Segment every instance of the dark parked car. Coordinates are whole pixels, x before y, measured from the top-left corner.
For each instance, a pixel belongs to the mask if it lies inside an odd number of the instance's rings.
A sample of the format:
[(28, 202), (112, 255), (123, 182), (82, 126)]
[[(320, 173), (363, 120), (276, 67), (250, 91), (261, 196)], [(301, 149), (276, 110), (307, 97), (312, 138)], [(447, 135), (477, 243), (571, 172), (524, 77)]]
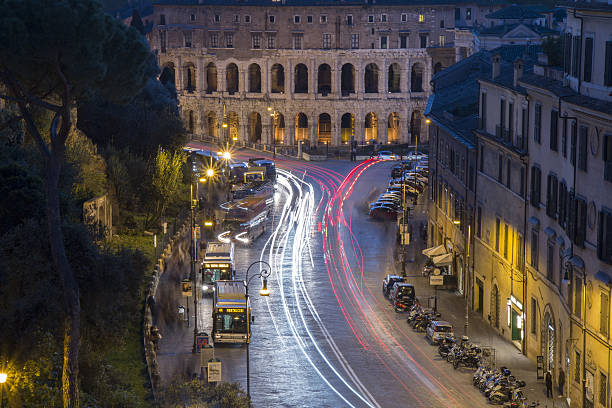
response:
[(370, 217), (379, 219), (383, 219), (396, 220), (398, 212), (397, 210), (386, 205), (373, 206), (375, 207), (370, 208)]
[(389, 296), (394, 285), (399, 282), (403, 282), (403, 278), (399, 276), (395, 275), (386, 275), (382, 283), (382, 292), (385, 297), (389, 297)]

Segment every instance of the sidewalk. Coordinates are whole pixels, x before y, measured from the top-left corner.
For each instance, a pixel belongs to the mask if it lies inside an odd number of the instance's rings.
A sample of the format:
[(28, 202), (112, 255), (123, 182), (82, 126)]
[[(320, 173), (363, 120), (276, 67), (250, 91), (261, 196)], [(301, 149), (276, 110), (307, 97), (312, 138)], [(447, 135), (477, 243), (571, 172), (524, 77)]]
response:
[[(468, 321), (468, 335), (471, 342), (484, 346), (492, 346), (495, 350), (495, 362), (497, 367), (504, 366), (508, 367), (513, 375), (527, 383), (524, 391), (528, 402), (539, 401), (541, 408), (559, 408), (568, 407), (566, 400), (557, 396), (558, 387), (553, 383), (554, 399), (547, 399), (544, 380), (536, 380), (536, 363), (530, 360), (512, 343), (499, 336), (495, 330), (484, 320), (480, 314), (470, 310)], [(410, 219), (414, 233), (412, 240), (406, 251), (406, 257), (407, 261), (406, 272), (409, 282), (414, 284), (416, 293), (422, 304), (427, 305), (427, 297), (434, 296), (434, 288), (429, 286), (428, 278), (422, 276), (422, 271), (426, 258), (421, 252), (427, 246), (418, 233), (420, 224), (427, 221), (426, 206), (426, 192), (419, 197), (418, 203), (415, 207), (414, 217)], [(437, 309), (442, 315), (442, 319), (451, 323), (455, 330), (455, 335), (459, 338), (464, 334), (465, 318), (465, 301), (463, 296), (453, 291), (443, 290), (437, 290)], [(458, 371), (465, 375), (472, 375), (473, 370), (459, 367)], [(401, 262), (397, 265), (398, 275), (401, 275)]]

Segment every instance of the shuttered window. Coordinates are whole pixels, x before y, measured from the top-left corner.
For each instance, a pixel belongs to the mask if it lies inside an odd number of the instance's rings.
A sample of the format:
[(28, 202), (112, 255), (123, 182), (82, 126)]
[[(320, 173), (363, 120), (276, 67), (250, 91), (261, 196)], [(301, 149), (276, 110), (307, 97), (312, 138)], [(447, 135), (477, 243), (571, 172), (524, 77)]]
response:
[(585, 82), (591, 82), (592, 65), (593, 53), (593, 38), (586, 38), (585, 41), (584, 59), (583, 78)]
[(579, 246), (584, 247), (584, 243), (586, 238), (587, 210), (587, 205), (585, 200), (581, 198), (576, 198), (576, 221), (575, 244)]
[(577, 36), (573, 38), (573, 52), (572, 57), (573, 55), (572, 70), (572, 76), (577, 77), (580, 75), (581, 45), (581, 36)]
[(538, 102), (535, 106), (534, 128), (534, 141), (539, 144), (541, 143), (541, 131), (542, 111), (542, 107)]
[(571, 53), (572, 39), (572, 35), (569, 33), (564, 36), (564, 73), (569, 74), (570, 74), (571, 70)]
[(570, 151), (570, 160), (571, 164), (575, 166), (576, 165), (576, 161), (577, 139), (577, 122), (573, 121), (571, 125), (571, 130)]
[(550, 119), (550, 149), (554, 151), (558, 151), (558, 111), (554, 110), (551, 110)]
[(612, 264), (612, 213), (606, 210), (602, 210), (599, 214), (598, 237), (598, 257), (603, 261), (609, 264)]
[(556, 218), (557, 212), (558, 186), (557, 177), (551, 173), (547, 178), (547, 191), (546, 212), (548, 216), (552, 218)]
[(612, 86), (612, 41), (607, 41), (605, 44), (605, 63), (604, 84), (606, 86)]
[(531, 203), (534, 207), (539, 208), (541, 195), (541, 171), (539, 168), (534, 166), (531, 173), (531, 182), (530, 199)]
[(587, 164), (588, 142), (588, 130), (589, 130), (587, 126), (580, 126), (579, 138), (578, 149), (578, 168), (586, 172), (587, 170)]

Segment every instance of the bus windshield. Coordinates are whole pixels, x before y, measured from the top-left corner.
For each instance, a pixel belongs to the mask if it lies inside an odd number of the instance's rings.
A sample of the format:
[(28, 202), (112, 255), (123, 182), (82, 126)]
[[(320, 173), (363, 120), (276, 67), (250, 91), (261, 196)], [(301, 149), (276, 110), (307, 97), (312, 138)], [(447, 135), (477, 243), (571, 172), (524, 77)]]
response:
[(215, 331), (221, 333), (247, 333), (247, 323), (246, 314), (226, 313), (217, 313), (215, 317)]
[(413, 298), (414, 296), (414, 288), (410, 286), (401, 286), (399, 289), (398, 298), (405, 298), (403, 297)]
[(232, 278), (230, 270), (227, 268), (202, 268), (202, 279), (203, 283), (207, 284), (211, 284), (219, 280), (231, 280)]

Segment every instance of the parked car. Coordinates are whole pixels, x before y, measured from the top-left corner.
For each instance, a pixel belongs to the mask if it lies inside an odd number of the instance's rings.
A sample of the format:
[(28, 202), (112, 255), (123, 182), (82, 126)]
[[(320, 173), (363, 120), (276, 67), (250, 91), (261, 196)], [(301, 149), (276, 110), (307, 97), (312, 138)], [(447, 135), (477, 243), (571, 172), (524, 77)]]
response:
[(426, 338), (430, 339), (433, 343), (437, 343), (441, 340), (445, 338), (454, 336), (454, 332), (453, 327), (449, 322), (443, 321), (433, 321), (426, 329)]
[(397, 157), (393, 152), (389, 151), (379, 151), (377, 156), (376, 157), (380, 160), (397, 160)]
[(371, 203), (370, 203), (369, 207), (370, 209), (374, 207), (381, 206), (387, 206), (393, 208), (397, 210), (401, 207), (399, 203), (393, 200), (387, 199), (380, 199), (375, 202)]
[(391, 299), (394, 304), (400, 301), (407, 301), (412, 303), (416, 300), (415, 289), (413, 285), (408, 283), (396, 283), (393, 287), (391, 294)]
[(385, 205), (378, 205), (370, 208), (370, 217), (380, 219), (390, 219), (394, 220), (397, 218), (398, 210), (394, 209), (389, 206)]
[(393, 287), (396, 283), (400, 283), (404, 280), (402, 277), (395, 275), (386, 275), (382, 283), (382, 289), (383, 295), (388, 298), (390, 294)]

